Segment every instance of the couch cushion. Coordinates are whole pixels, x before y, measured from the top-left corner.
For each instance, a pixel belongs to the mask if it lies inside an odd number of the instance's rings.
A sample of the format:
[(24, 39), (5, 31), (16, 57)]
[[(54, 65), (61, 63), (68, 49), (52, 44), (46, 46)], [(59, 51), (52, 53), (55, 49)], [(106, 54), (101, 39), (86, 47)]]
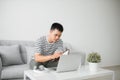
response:
[(16, 64), (22, 64), (23, 62), (21, 58), (20, 52), (19, 49), (19, 45), (13, 45), (11, 46), (0, 46), (0, 54), (2, 61), (2, 65), (5, 66)]
[(20, 51), (22, 59), (24, 63), (27, 63), (27, 56), (25, 46), (32, 46), (30, 47), (35, 46), (35, 41), (31, 41), (17, 40), (0, 40), (0, 45), (3, 46), (7, 46), (16, 45), (20, 45)]
[(23, 78), (24, 74), (24, 70), (28, 70), (29, 68), (27, 64), (24, 64), (20, 65), (16, 65), (4, 67), (3, 68), (1, 75), (1, 79), (6, 79), (19, 78)]
[(29, 64), (34, 55), (35, 51), (35, 47), (32, 47), (26, 46), (27, 56), (27, 64)]
[(20, 51), (22, 58), (23, 61), (26, 65), (27, 61), (27, 54), (26, 50), (25, 45), (20, 45)]

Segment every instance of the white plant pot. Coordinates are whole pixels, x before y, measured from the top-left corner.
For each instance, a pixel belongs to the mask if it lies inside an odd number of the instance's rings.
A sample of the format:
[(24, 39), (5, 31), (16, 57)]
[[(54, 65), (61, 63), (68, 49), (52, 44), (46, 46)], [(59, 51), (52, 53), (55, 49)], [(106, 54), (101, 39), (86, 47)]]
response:
[(90, 72), (96, 72), (98, 69), (98, 63), (89, 63), (89, 68)]

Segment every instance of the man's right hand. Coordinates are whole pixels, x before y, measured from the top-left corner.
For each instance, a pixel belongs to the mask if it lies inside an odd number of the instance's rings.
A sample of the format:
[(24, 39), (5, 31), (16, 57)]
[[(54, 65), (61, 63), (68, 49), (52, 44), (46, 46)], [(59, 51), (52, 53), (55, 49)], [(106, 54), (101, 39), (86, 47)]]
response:
[(55, 52), (52, 56), (51, 54), (51, 58), (54, 59), (58, 58), (63, 54), (60, 52), (56, 53)]

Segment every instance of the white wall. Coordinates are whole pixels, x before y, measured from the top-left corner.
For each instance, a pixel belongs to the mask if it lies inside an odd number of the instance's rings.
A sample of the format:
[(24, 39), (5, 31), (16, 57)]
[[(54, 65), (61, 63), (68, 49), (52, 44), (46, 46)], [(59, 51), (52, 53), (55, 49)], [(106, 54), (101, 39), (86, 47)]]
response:
[(102, 60), (101, 65), (104, 66), (116, 65), (120, 65), (120, 14), (120, 0), (0, 0), (0, 39), (5, 40), (35, 40), (40, 36), (47, 33), (48, 32), (50, 27), (53, 22), (60, 22), (64, 27), (65, 31), (63, 32), (62, 39), (66, 42), (70, 43), (74, 48), (75, 50), (86, 53), (87, 54), (92, 51), (96, 51), (100, 53), (102, 56)]

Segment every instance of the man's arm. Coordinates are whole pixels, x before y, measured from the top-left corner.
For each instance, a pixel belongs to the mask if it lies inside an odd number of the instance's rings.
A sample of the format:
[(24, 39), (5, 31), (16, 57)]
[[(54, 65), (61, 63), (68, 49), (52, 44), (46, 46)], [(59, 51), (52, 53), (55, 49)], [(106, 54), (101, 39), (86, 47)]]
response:
[(45, 56), (40, 54), (41, 53), (35, 53), (34, 57), (36, 62), (44, 62), (54, 59), (58, 58), (63, 54), (61, 52), (57, 52), (57, 53), (52, 54), (54, 55), (49, 55)]

